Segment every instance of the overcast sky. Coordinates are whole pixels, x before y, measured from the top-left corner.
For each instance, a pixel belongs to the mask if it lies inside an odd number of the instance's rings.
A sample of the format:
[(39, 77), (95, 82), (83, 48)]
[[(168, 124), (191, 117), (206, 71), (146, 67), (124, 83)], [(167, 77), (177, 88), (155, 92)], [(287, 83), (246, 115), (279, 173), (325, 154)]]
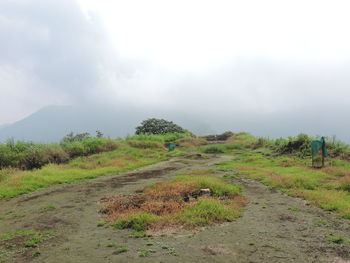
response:
[[(295, 131), (323, 132), (322, 128), (314, 130), (309, 128), (328, 122), (319, 113), (335, 120), (328, 125), (333, 125), (335, 129), (326, 132), (350, 131), (347, 117), (349, 113), (350, 81), (350, 2), (333, 0), (267, 0), (215, 1), (195, 0), (157, 1), (57, 0), (0, 0), (0, 124), (14, 122), (48, 105), (97, 104), (125, 104), (162, 110), (180, 109), (213, 119), (236, 116), (242, 119), (270, 122), (278, 129), (278, 121), (291, 119), (292, 126), (298, 126)], [(253, 123), (242, 127), (254, 130)], [(270, 135), (265, 130), (262, 135)]]

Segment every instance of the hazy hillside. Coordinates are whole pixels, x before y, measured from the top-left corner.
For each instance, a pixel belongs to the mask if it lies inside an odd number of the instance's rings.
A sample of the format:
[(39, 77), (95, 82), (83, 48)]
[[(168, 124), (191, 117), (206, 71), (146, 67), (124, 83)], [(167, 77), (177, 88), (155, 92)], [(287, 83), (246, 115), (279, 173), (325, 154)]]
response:
[(169, 112), (155, 113), (151, 111), (140, 110), (129, 107), (115, 107), (75, 106), (50, 106), (44, 108), (33, 114), (13, 124), (2, 127), (0, 125), (0, 141), (4, 141), (9, 138), (14, 138), (20, 140), (29, 140), (37, 142), (45, 142), (58, 141), (65, 135), (70, 132), (89, 132), (94, 135), (96, 130), (102, 131), (106, 136), (115, 137), (122, 137), (128, 135), (134, 134), (135, 128), (142, 120), (152, 117), (165, 118), (169, 119), (199, 134), (210, 133), (213, 131), (208, 126), (201, 122), (190, 116), (174, 112)]

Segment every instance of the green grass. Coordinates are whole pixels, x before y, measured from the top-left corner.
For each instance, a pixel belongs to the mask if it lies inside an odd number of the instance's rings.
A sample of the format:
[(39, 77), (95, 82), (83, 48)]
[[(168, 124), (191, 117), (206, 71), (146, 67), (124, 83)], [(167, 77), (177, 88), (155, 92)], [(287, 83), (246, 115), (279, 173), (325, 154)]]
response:
[[(220, 147), (226, 155), (232, 155), (232, 160), (217, 164), (220, 171), (234, 172), (239, 175), (246, 175), (253, 179), (258, 180), (272, 188), (276, 188), (290, 195), (304, 198), (326, 210), (335, 211), (343, 217), (350, 218), (350, 162), (338, 159), (327, 158), (326, 168), (318, 169), (311, 168), (311, 160), (308, 158), (302, 158), (306, 153), (298, 153), (286, 155), (277, 153), (273, 150), (279, 142), (286, 149), (305, 137), (305, 141), (311, 140), (304, 135), (286, 140), (266, 140), (262, 142), (254, 141), (250, 136), (244, 135), (241, 141), (238, 136), (230, 138), (226, 143), (229, 145), (213, 145), (210, 147)], [(240, 144), (245, 149), (230, 149), (230, 142), (232, 147)], [(303, 140), (302, 150), (305, 151), (305, 143)]]
[(117, 248), (115, 251), (117, 255), (118, 254), (124, 253), (128, 251), (128, 248), (123, 247), (119, 247), (121, 248)]
[(330, 240), (329, 241), (336, 244), (343, 244), (345, 240), (341, 237), (332, 237), (328, 239)]
[(232, 221), (241, 215), (238, 211), (231, 208), (219, 200), (210, 198), (203, 198), (195, 205), (189, 207), (176, 218), (177, 221), (189, 226), (195, 227), (198, 226), (203, 226), (215, 223), (228, 221)]
[(327, 220), (323, 219), (318, 219), (320, 220), (316, 220), (313, 222), (313, 226), (318, 227), (326, 226), (328, 224)]
[(22, 231), (11, 232), (0, 234), (0, 262), (7, 262), (8, 258), (10, 257), (14, 258), (20, 254), (22, 254), (26, 252), (30, 252), (33, 257), (39, 256), (41, 253), (38, 247), (46, 241), (56, 236), (55, 234), (49, 231), (44, 231), (24, 230)]
[(38, 245), (44, 241), (44, 240), (41, 236), (37, 235), (33, 236), (29, 239), (29, 240), (24, 243), (25, 247), (33, 247), (33, 248), (38, 246)]
[(158, 142), (163, 144), (173, 142), (177, 142), (178, 140), (191, 136), (187, 133), (167, 133), (169, 134), (159, 135), (140, 135), (130, 136), (126, 138), (126, 141), (140, 141), (145, 142), (149, 141)]
[(160, 218), (152, 214), (146, 213), (140, 213), (138, 214), (132, 214), (123, 219), (121, 219), (115, 222), (114, 227), (118, 229), (125, 229), (129, 228), (133, 229), (137, 231), (145, 231), (147, 227), (148, 226), (153, 223), (154, 223)]
[[(169, 152), (165, 149), (154, 148), (148, 149), (143, 149), (132, 147), (125, 142), (121, 141), (118, 148), (114, 151), (106, 152), (84, 157), (79, 157), (66, 164), (56, 165), (58, 164), (49, 164), (40, 169), (30, 171), (12, 170), (1, 170), (3, 175), (0, 185), (0, 199), (11, 198), (23, 194), (32, 192), (42, 188), (48, 187), (55, 184), (70, 183), (88, 179), (96, 178), (101, 176), (117, 174), (165, 160), (169, 158)], [(178, 151), (170, 153), (175, 156), (182, 153)]]
[(300, 209), (296, 207), (289, 207), (288, 209), (289, 211), (298, 212), (300, 211)]
[(41, 214), (42, 213), (43, 213), (55, 210), (57, 208), (54, 206), (51, 205), (43, 207), (40, 209)]
[(235, 171), (239, 174), (244, 174), (254, 179), (256, 179), (273, 188), (277, 188), (291, 195), (305, 198), (324, 209), (332, 211), (337, 211), (341, 216), (350, 218), (350, 193), (342, 188), (341, 183), (337, 183), (341, 174), (345, 174), (350, 171), (349, 166), (342, 161), (337, 161), (340, 165), (317, 170), (309, 167), (305, 160), (294, 157), (278, 157), (272, 158), (266, 157), (259, 153), (253, 152), (241, 154), (233, 160), (218, 164), (218, 167), (226, 171)]
[(114, 242), (108, 242), (108, 244), (107, 242), (105, 246), (108, 247), (115, 247), (116, 245), (116, 243)]

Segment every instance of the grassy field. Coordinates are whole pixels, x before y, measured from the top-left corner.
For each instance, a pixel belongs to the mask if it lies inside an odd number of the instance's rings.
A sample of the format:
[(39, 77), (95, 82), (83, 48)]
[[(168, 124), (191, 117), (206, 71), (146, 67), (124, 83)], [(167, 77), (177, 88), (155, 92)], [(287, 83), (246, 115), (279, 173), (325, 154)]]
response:
[[(224, 171), (234, 171), (238, 174), (248, 175), (249, 177), (260, 181), (272, 188), (276, 188), (290, 195), (304, 198), (326, 210), (335, 211), (341, 216), (350, 219), (350, 163), (340, 157), (347, 156), (347, 152), (342, 152), (333, 145), (329, 145), (330, 153), (331, 157), (328, 158), (325, 167), (321, 169), (311, 167), (311, 158), (308, 154), (307, 147), (311, 138), (307, 138), (306, 142), (298, 144), (300, 148), (293, 148), (292, 142), (298, 141), (298, 138), (291, 138), (283, 141), (277, 140), (258, 139), (248, 134), (243, 133), (232, 136), (225, 144), (207, 146), (203, 147), (203, 151), (208, 153), (222, 153), (232, 155), (232, 160), (217, 164)], [(287, 150), (288, 144), (291, 149)]]
[(164, 144), (169, 141), (175, 141), (188, 135), (185, 134), (168, 134), (163, 136), (159, 135), (155, 136), (137, 136), (129, 137), (125, 140), (116, 140), (112, 142), (117, 145), (116, 149), (109, 151), (87, 156), (77, 157), (65, 164), (57, 164), (51, 163), (46, 165), (39, 169), (27, 170), (23, 170), (16, 168), (5, 168), (0, 171), (0, 199), (15, 197), (21, 194), (32, 192), (38, 189), (50, 186), (55, 184), (68, 183), (109, 175), (121, 173), (158, 162), (166, 160), (170, 157), (179, 154), (183, 154), (179, 151), (175, 151), (170, 154)]

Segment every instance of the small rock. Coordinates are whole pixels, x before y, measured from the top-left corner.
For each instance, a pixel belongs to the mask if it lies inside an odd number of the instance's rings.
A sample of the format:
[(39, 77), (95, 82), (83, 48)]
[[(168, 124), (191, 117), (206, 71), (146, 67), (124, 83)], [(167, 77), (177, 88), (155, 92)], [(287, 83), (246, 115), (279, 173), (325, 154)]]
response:
[(210, 196), (211, 194), (211, 190), (208, 188), (204, 189), (200, 189), (200, 195), (203, 196)]

